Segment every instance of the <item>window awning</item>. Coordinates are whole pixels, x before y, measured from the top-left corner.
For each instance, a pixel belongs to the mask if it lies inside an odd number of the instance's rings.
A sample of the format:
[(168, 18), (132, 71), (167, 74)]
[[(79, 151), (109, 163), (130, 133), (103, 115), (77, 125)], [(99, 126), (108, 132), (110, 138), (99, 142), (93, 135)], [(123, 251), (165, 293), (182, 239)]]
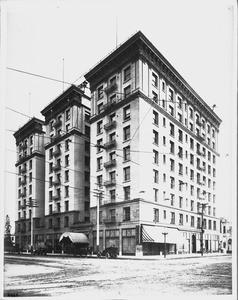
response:
[(166, 241), (167, 243), (176, 244), (185, 244), (186, 240), (183, 236), (183, 235), (179, 230), (175, 228), (159, 227), (154, 226), (142, 225), (142, 242), (164, 243), (164, 234), (162, 233), (166, 232)]
[(89, 244), (88, 239), (88, 238), (85, 234), (81, 233), (71, 232), (64, 232), (60, 237), (59, 242), (64, 243), (74, 243)]

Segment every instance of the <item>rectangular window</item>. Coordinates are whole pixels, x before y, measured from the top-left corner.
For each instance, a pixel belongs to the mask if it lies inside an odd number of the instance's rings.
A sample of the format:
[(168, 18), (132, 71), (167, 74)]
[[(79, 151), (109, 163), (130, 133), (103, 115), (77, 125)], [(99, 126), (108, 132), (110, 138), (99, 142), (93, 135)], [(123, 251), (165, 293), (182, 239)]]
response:
[(126, 161), (130, 160), (130, 146), (123, 148), (123, 151), (124, 161)]
[(124, 141), (126, 141), (130, 139), (130, 126), (126, 126), (128, 127), (123, 128), (124, 137)]
[(166, 127), (166, 120), (163, 116), (163, 126)]
[(90, 172), (86, 171), (85, 172), (85, 181), (88, 182), (90, 181)]
[(113, 190), (108, 191), (110, 192), (110, 198), (111, 202), (114, 202), (116, 198), (116, 190), (115, 189)]
[(183, 206), (183, 197), (179, 197), (179, 208), (182, 208)]
[(65, 166), (68, 166), (69, 164), (69, 155), (66, 155), (65, 158)]
[(173, 159), (170, 159), (170, 171), (174, 171), (175, 167), (175, 163)]
[(125, 169), (124, 167), (124, 181), (129, 181), (130, 179), (130, 167), (126, 167)]
[(171, 223), (170, 221), (171, 224), (175, 224), (175, 213), (173, 212), (171, 212)]
[(130, 118), (130, 105), (129, 105), (123, 108), (123, 119), (125, 120), (129, 120)]
[(179, 225), (183, 225), (183, 214), (179, 214)]
[(98, 175), (100, 176), (97, 176), (97, 183), (98, 187), (102, 187), (103, 180), (102, 179), (102, 175)]
[(157, 164), (159, 163), (158, 159), (159, 161), (159, 156), (158, 151), (154, 150), (153, 151), (153, 161), (156, 165)]
[(129, 221), (130, 219), (130, 207), (124, 207), (123, 210), (123, 221)]
[(157, 170), (153, 170), (153, 173), (154, 183), (158, 183), (159, 181), (159, 172)]
[(152, 84), (156, 87), (158, 87), (158, 76), (154, 73), (152, 71)]
[(70, 217), (66, 216), (64, 218), (64, 227), (68, 227), (69, 225), (69, 218)]
[(90, 157), (86, 156), (85, 157), (85, 166), (88, 167), (90, 166)]
[(154, 130), (153, 131), (153, 143), (157, 145), (159, 144), (158, 136), (158, 132)]
[(169, 114), (173, 116), (174, 116), (174, 108), (170, 106), (169, 107)]
[(194, 216), (191, 216), (191, 227), (192, 227), (196, 226), (194, 224)]
[(156, 222), (159, 222), (159, 209), (155, 209), (154, 207), (154, 220), (152, 221)]
[(193, 110), (190, 106), (189, 108), (189, 116), (192, 120), (193, 116)]
[(178, 132), (178, 140), (181, 142), (183, 142), (183, 134), (182, 130), (179, 129)]
[(65, 201), (65, 211), (68, 211), (69, 209), (69, 201)]
[(153, 189), (154, 191), (154, 201), (157, 202), (158, 200), (158, 189)]
[(170, 153), (173, 154), (174, 154), (174, 142), (170, 141)]
[(65, 113), (65, 115), (66, 121), (70, 119), (70, 109), (67, 109)]
[(124, 96), (125, 98), (129, 96), (131, 93), (131, 86), (130, 85), (124, 88)]
[(124, 82), (130, 79), (131, 77), (131, 67), (129, 66), (125, 68), (124, 71)]
[(159, 116), (157, 112), (153, 110), (153, 122), (155, 125), (159, 125)]
[(65, 186), (65, 197), (69, 197), (69, 186)]
[(85, 126), (85, 135), (88, 137), (90, 137), (90, 127), (86, 125)]
[(130, 187), (128, 186), (126, 187), (124, 187), (124, 199), (126, 200), (130, 200)]
[(102, 170), (102, 157), (98, 157), (100, 158), (97, 158), (97, 171)]
[(100, 122), (97, 122), (97, 134), (101, 134), (103, 129), (103, 125), (102, 127), (103, 122), (102, 121), (98, 121)]
[(170, 124), (170, 135), (173, 136), (174, 136), (174, 126), (171, 122)]
[(98, 99), (97, 97), (98, 100), (102, 98), (103, 98), (103, 86), (102, 84), (99, 88), (98, 86), (97, 93)]

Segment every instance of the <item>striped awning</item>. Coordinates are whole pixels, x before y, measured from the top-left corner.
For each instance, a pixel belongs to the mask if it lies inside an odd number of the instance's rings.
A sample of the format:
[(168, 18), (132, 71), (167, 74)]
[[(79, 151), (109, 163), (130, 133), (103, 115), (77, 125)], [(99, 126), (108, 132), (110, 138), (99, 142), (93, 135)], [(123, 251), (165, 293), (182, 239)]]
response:
[(68, 242), (74, 243), (89, 244), (88, 239), (86, 235), (82, 233), (70, 232), (66, 232), (62, 234), (59, 239), (59, 242), (66, 243), (70, 243)]
[(160, 227), (156, 226), (142, 225), (142, 242), (164, 243), (164, 234), (166, 231), (166, 241), (167, 243), (176, 244), (183, 244), (187, 241), (186, 240), (183, 235), (178, 229), (174, 228)]

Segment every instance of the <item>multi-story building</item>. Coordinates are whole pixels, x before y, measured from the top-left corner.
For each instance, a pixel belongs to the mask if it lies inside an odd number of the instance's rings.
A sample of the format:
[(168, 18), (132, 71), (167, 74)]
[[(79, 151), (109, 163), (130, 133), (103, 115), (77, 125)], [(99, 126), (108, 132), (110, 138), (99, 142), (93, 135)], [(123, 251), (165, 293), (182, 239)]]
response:
[(29, 250), (33, 243), (36, 236), (41, 235), (44, 225), (45, 185), (44, 176), (45, 172), (44, 137), (44, 133), (43, 128), (44, 122), (34, 117), (13, 134), (16, 140), (17, 152), (17, 163), (15, 163), (17, 175), (17, 210), (15, 234), (15, 243), (19, 245), (22, 250)]
[(59, 239), (62, 233), (69, 231), (74, 231), (88, 233), (89, 228), (90, 191), (90, 126), (89, 122), (90, 114), (90, 98), (78, 87), (72, 85), (40, 112), (45, 118), (46, 133), (45, 154), (45, 179), (46, 183), (45, 190), (45, 222), (46, 234), (45, 239), (48, 247), (52, 247), (53, 251), (61, 251), (61, 246), (59, 243)]
[(93, 227), (91, 240), (95, 250), (97, 242), (97, 206), (99, 202), (99, 245), (100, 249), (113, 245), (118, 246), (120, 254), (159, 254), (164, 251), (166, 245), (167, 252), (173, 253), (201, 251), (201, 243), (206, 251), (218, 251), (219, 237), (219, 219), (216, 215), (216, 162), (218, 155), (218, 133), (221, 120), (145, 36), (139, 31), (89, 71), (84, 77), (90, 83), (91, 95), (91, 191), (96, 196), (91, 199), (90, 211)]

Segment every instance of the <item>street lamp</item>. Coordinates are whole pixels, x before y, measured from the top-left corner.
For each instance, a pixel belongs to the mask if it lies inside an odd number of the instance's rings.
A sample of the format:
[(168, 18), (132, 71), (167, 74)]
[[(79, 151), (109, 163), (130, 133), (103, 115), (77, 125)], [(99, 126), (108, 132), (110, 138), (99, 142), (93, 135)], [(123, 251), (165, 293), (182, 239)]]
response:
[(166, 235), (169, 233), (167, 232), (166, 231), (167, 228), (165, 226), (164, 230), (165, 231), (161, 233), (164, 235), (164, 258), (166, 258)]

